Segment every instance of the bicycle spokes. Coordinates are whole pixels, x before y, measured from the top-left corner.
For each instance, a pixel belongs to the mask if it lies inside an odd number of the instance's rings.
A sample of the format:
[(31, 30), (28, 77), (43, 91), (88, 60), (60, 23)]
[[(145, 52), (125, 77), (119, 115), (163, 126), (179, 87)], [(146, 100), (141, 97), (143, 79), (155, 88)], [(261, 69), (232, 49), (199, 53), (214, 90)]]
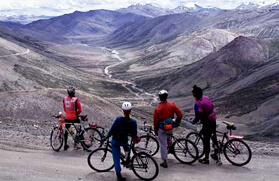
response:
[(135, 169), (139, 169), (137, 170), (142, 171), (147, 172), (148, 166), (148, 159), (146, 159), (143, 157), (138, 156), (138, 157), (135, 158), (135, 162), (133, 164), (135, 165), (133, 165)]
[(229, 144), (228, 143), (228, 148), (230, 152), (234, 154), (234, 157), (241, 153), (242, 150), (243, 152), (243, 147), (237, 142), (238, 143), (233, 142)]
[(198, 158), (198, 150), (196, 146), (192, 141), (185, 139), (177, 139), (174, 143), (173, 148), (174, 146), (174, 151), (173, 153), (176, 159), (180, 161), (181, 163), (190, 164), (195, 162)]
[(158, 174), (158, 166), (156, 162), (151, 156), (146, 153), (137, 153), (139, 154), (134, 155), (131, 162), (132, 169), (136, 176), (137, 176), (141, 179), (146, 180), (152, 180), (156, 178)]
[[(178, 152), (186, 157), (187, 157), (188, 153), (190, 153), (192, 152), (188, 150), (191, 148), (185, 145), (188, 143), (185, 142), (184, 144), (180, 142), (177, 142), (177, 144), (175, 148), (174, 149), (175, 152)], [(188, 154), (191, 156), (194, 156), (190, 154)]]
[(249, 163), (250, 160), (252, 155), (251, 151), (249, 147), (244, 141), (237, 139), (232, 139), (227, 142), (224, 147), (224, 152), (225, 156), (229, 162), (233, 164), (233, 165), (242, 166), (248, 163)]

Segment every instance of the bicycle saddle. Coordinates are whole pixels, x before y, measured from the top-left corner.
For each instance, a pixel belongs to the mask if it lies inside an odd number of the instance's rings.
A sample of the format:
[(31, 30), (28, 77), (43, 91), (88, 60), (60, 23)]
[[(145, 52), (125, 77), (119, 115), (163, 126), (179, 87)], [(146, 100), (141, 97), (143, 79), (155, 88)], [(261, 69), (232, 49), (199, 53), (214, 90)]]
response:
[(229, 122), (225, 121), (222, 122), (227, 125), (227, 129), (231, 130), (235, 130), (236, 128), (234, 124), (234, 123)]

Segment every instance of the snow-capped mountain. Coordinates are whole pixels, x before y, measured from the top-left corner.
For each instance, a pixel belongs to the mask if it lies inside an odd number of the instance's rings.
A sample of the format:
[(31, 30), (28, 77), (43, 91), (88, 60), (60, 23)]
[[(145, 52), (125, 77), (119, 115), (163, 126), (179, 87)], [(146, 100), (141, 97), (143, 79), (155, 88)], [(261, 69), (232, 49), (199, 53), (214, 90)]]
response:
[(235, 8), (240, 10), (251, 9), (255, 9), (261, 7), (259, 6), (261, 5), (250, 2), (247, 2), (243, 3), (237, 7)]
[(175, 13), (181, 13), (190, 12), (205, 11), (216, 11), (221, 9), (214, 7), (203, 7), (198, 5), (194, 3), (187, 3), (189, 4), (179, 6), (174, 9), (172, 9), (172, 12)]
[(164, 15), (171, 14), (168, 10), (154, 6), (151, 4), (147, 4), (143, 5), (138, 3), (134, 5), (132, 5), (126, 8), (122, 8), (118, 10), (118, 12), (125, 13), (131, 13), (147, 17), (151, 17), (152, 18)]
[[(262, 8), (265, 8), (265, 9), (279, 9), (279, 0), (276, 0), (276, 2), (270, 4), (266, 4), (265, 6), (262, 6)], [(264, 5), (264, 4), (263, 4)]]
[(42, 19), (48, 19), (52, 17), (58, 16), (67, 13), (56, 9), (46, 8), (24, 8), (26, 9), (22, 9), (4, 10), (0, 10), (0, 21), (6, 21), (19, 23), (24, 24), (28, 24), (28, 23)]
[(22, 15), (16, 16), (18, 15), (8, 16), (4, 15), (0, 15), (0, 21), (7, 22), (11, 22), (15, 23), (26, 24), (30, 23), (34, 21), (46, 19), (52, 18), (54, 16), (34, 16)]
[(203, 9), (203, 7), (196, 5), (198, 4), (192, 3), (187, 3), (189, 4), (179, 6), (176, 8), (172, 10), (176, 12), (176, 13), (191, 12), (198, 11), (202, 9)]

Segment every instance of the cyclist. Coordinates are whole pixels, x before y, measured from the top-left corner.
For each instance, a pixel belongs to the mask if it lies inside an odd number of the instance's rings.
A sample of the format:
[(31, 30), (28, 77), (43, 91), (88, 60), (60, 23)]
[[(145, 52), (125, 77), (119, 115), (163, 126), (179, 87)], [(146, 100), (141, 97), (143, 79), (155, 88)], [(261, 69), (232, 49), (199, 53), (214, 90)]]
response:
[(112, 137), (112, 142), (111, 140), (113, 158), (115, 170), (117, 176), (117, 180), (120, 181), (124, 181), (127, 179), (121, 175), (120, 158), (120, 146), (122, 146), (125, 152), (125, 160), (129, 159), (130, 158), (126, 158), (129, 150), (128, 140), (128, 136), (132, 137), (134, 143), (138, 143), (139, 142), (139, 138), (137, 135), (137, 124), (136, 120), (131, 117), (132, 104), (129, 102), (125, 102), (122, 104), (122, 108), (124, 115), (116, 118), (116, 119), (113, 123), (105, 139), (108, 139), (111, 135)]
[[(65, 122), (68, 123), (80, 123), (78, 116), (82, 111), (81, 102), (79, 98), (75, 97), (75, 87), (73, 86), (69, 86), (69, 87), (67, 90), (68, 96), (66, 96), (63, 100), (63, 107), (65, 114)], [(67, 145), (68, 133), (66, 130), (64, 135), (65, 141), (64, 146), (64, 150), (66, 150), (70, 147)], [(70, 128), (71, 124), (66, 124), (65, 128), (68, 129)]]
[[(204, 146), (205, 156), (199, 160), (200, 163), (205, 164), (209, 164), (210, 143), (210, 138), (212, 138), (213, 144), (217, 147), (219, 146), (218, 145), (216, 133), (216, 115), (214, 112), (214, 107), (213, 103), (209, 97), (207, 96), (203, 96), (203, 92), (201, 88), (195, 85), (194, 84), (192, 92), (193, 96), (196, 100), (195, 107), (194, 105), (195, 114), (195, 118), (193, 121), (194, 124), (198, 122), (200, 120), (202, 127), (201, 134), (203, 135), (204, 139)], [(214, 150), (214, 154), (211, 155), (212, 158), (216, 160), (218, 159), (218, 150), (216, 147)]]
[(176, 119), (174, 123), (175, 125), (173, 126), (178, 127), (181, 121), (182, 117), (182, 113), (180, 110), (173, 102), (167, 101), (168, 96), (168, 92), (165, 90), (161, 90), (158, 95), (159, 95), (160, 102), (158, 106), (156, 108), (154, 112), (153, 118), (154, 130), (155, 134), (158, 135), (158, 140), (160, 144), (160, 147), (161, 157), (163, 161), (160, 165), (161, 167), (168, 168), (167, 160), (168, 150), (168, 134), (172, 133), (172, 128), (174, 115), (176, 115)]

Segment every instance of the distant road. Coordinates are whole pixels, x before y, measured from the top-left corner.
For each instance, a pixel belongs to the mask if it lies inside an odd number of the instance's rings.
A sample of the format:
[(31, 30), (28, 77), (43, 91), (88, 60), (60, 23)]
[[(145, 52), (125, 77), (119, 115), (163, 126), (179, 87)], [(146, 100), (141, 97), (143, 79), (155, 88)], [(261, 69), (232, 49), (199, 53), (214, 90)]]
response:
[[(49, 181), (53, 180), (58, 181), (67, 181), (71, 180), (76, 181), (111, 181), (116, 180), (114, 170), (106, 173), (98, 173), (90, 169), (87, 163), (87, 155), (90, 153), (80, 150), (72, 150), (56, 152), (50, 150), (48, 151), (34, 151), (32, 150), (23, 152), (17, 151), (8, 151), (0, 149), (0, 180), (27, 181)], [(279, 157), (269, 156), (254, 155), (251, 162), (247, 165), (243, 167), (239, 167), (233, 166), (223, 159), (223, 166), (218, 166), (211, 160), (210, 165), (203, 165), (199, 163), (195, 163), (191, 165), (185, 165), (181, 164), (170, 155), (169, 168), (167, 169), (160, 168), (160, 173), (156, 180), (161, 181), (251, 181), (279, 181)], [(131, 170), (123, 168), (123, 175), (129, 180), (138, 180)], [(159, 154), (156, 155), (156, 160), (160, 163)]]
[(4, 55), (0, 56), (0, 58), (12, 56), (15, 56), (27, 54), (31, 51), (28, 49), (24, 52), (11, 54), (9, 55)]

